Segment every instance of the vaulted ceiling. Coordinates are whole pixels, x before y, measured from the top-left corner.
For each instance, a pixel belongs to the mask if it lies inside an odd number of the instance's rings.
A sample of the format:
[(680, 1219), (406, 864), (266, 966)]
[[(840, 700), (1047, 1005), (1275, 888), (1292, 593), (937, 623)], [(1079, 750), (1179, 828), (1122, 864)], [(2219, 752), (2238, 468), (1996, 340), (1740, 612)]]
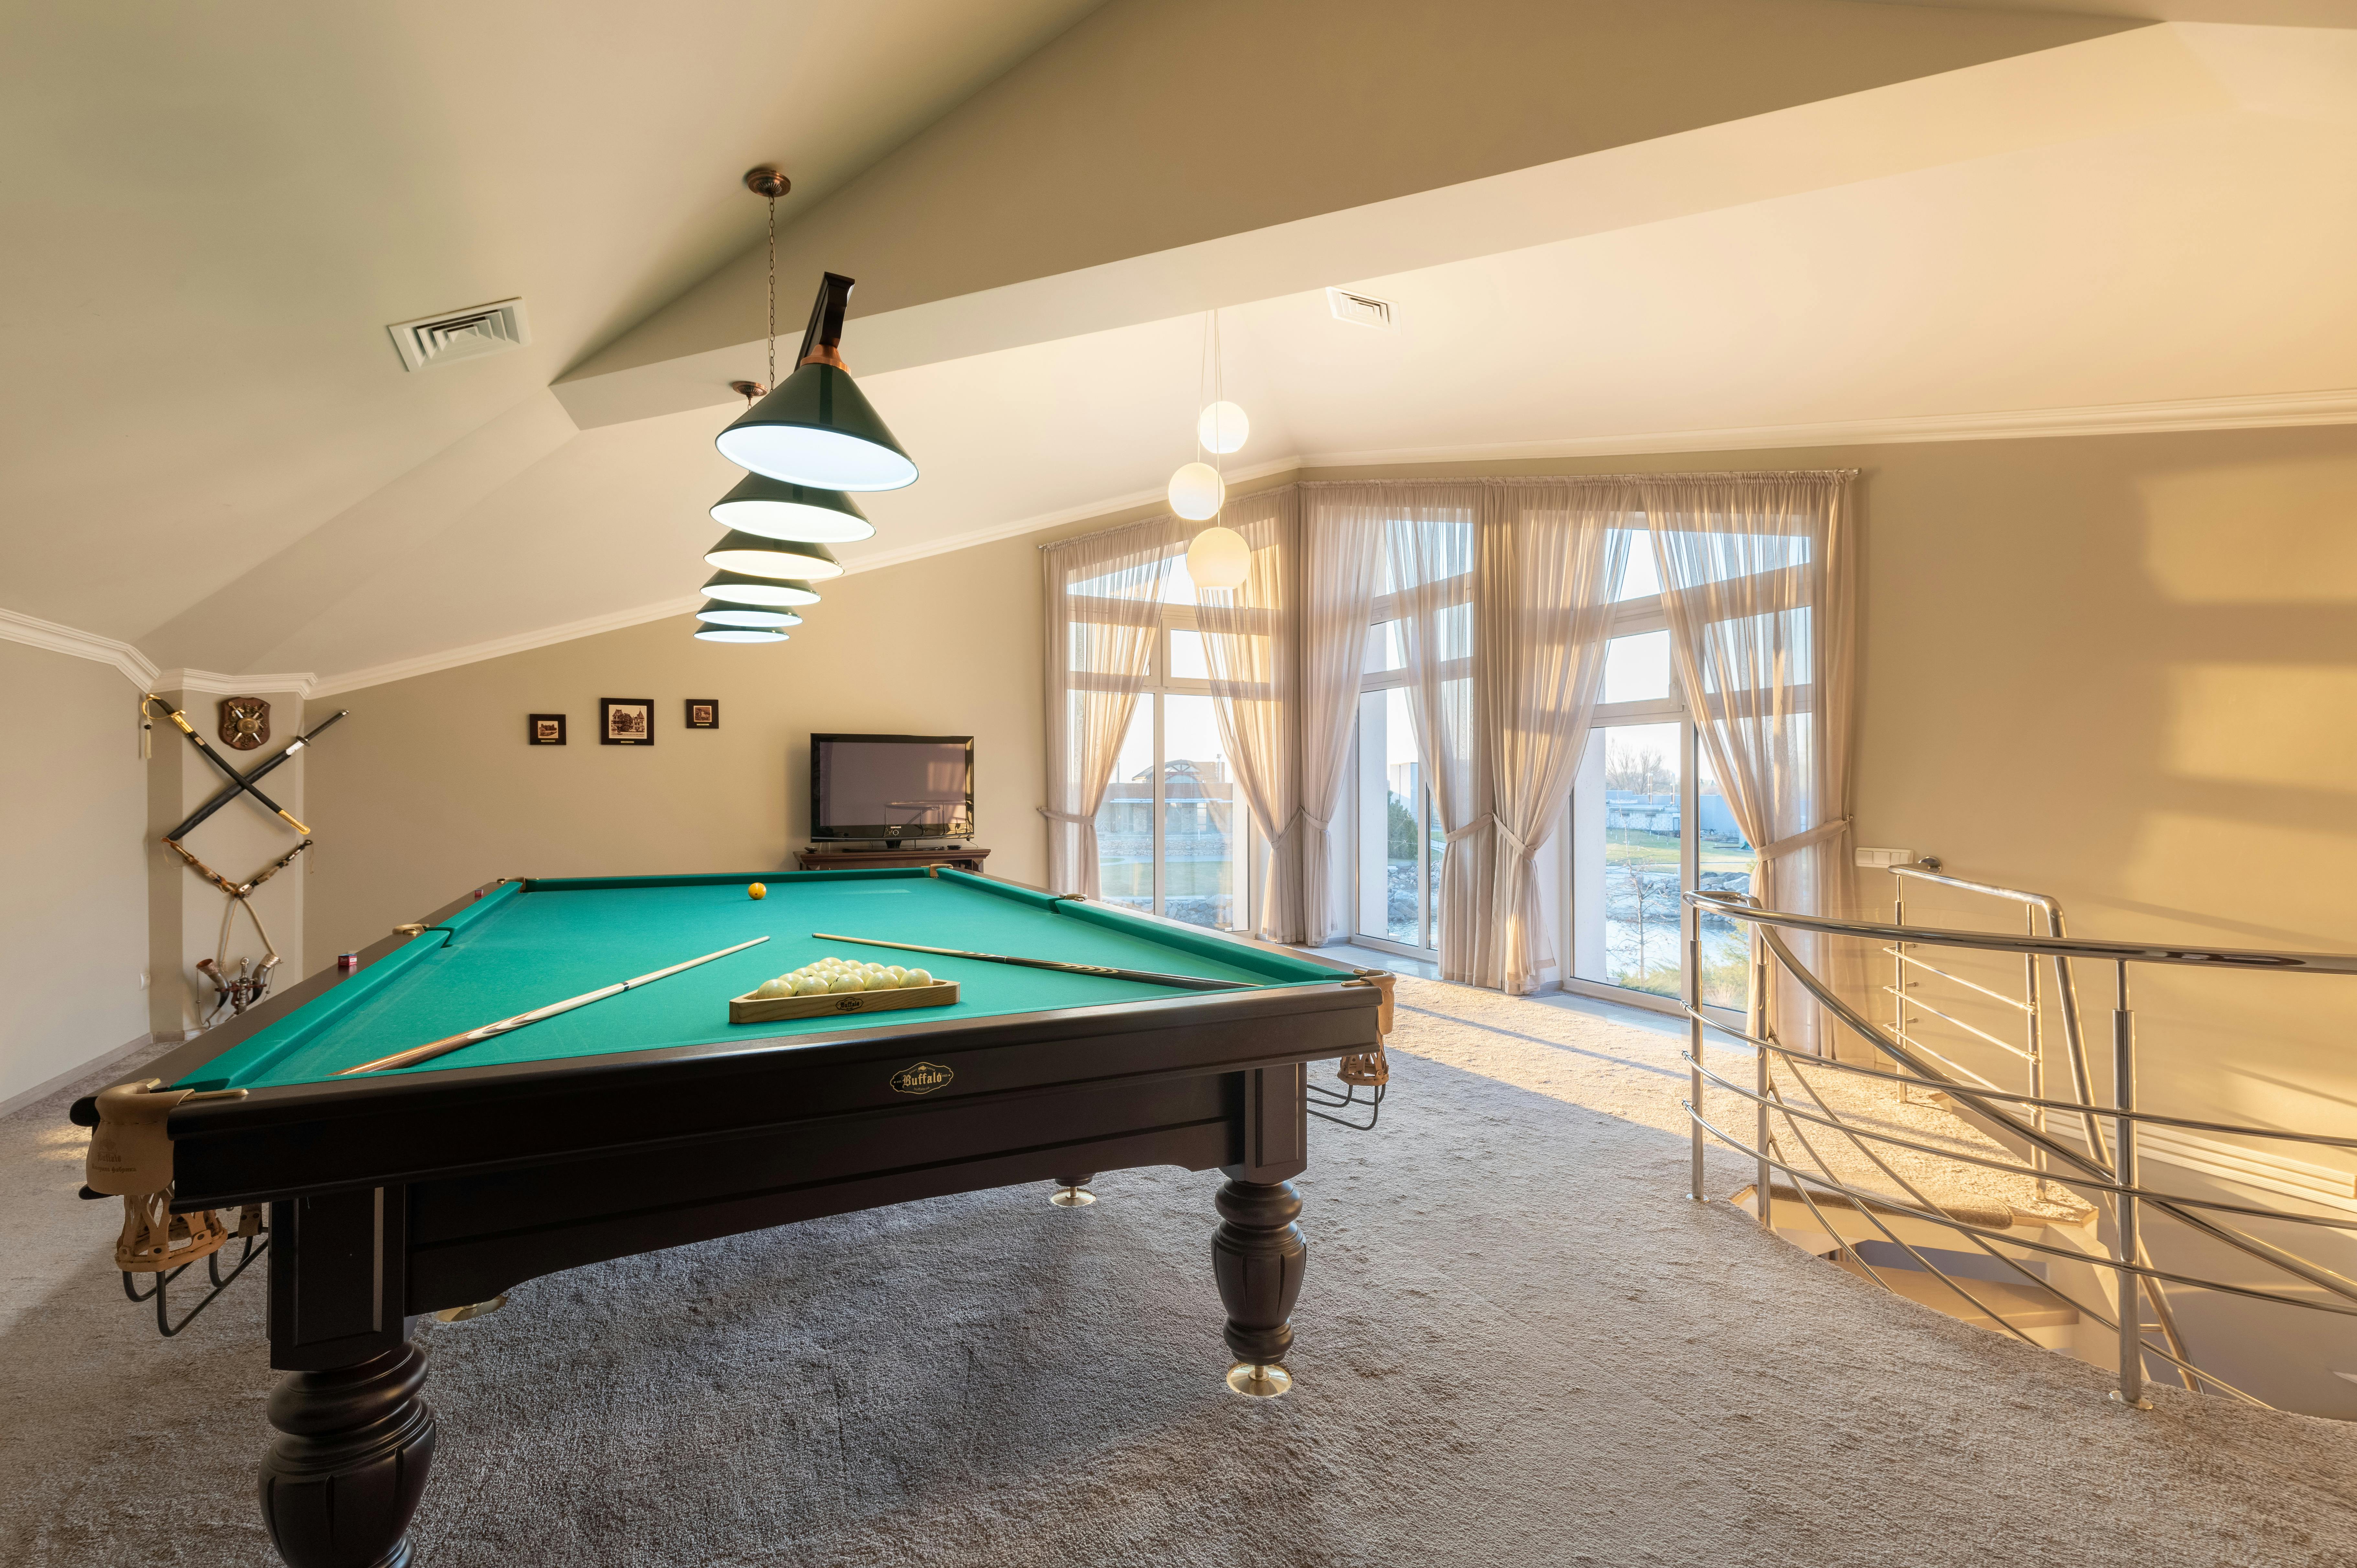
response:
[[(736, 183), (746, 166), (776, 160), (796, 181), (780, 211), (781, 318), (795, 327), (822, 267), (859, 276), (845, 357), (925, 469), (918, 486), (872, 499), (879, 537), (842, 553), (869, 566), (1146, 499), (1189, 448), (1203, 311), (1222, 308), (1230, 391), (1256, 422), (1238, 467), (2357, 418), (2357, 319), (2344, 275), (2357, 240), (2357, 17), (2344, 0), (2276, 0), (2267, 26), (1826, 0), (1496, 0), (1457, 7), (1240, 0), (1040, 0), (545, 10), (494, 1), (467, 8), (16, 12), (0, 57), (9, 365), (0, 449), (0, 608), (135, 642), (156, 663), (359, 682), (662, 613), (693, 602), (710, 503), (736, 475), (712, 446), (735, 377), (762, 373), (761, 204)], [(520, 294), (532, 314), (528, 349), (405, 371), (383, 325)], [(1394, 332), (1334, 321), (1327, 284), (1396, 301)]]

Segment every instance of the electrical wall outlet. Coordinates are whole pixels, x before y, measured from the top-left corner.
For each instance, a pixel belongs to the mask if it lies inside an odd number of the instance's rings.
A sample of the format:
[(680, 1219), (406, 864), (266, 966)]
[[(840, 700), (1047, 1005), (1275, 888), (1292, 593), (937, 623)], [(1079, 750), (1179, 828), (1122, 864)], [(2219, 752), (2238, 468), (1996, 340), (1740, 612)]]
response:
[(1914, 850), (1903, 848), (1878, 848), (1858, 847), (1854, 852), (1854, 863), (1858, 868), (1885, 869), (1895, 865), (1914, 864), (1917, 858)]

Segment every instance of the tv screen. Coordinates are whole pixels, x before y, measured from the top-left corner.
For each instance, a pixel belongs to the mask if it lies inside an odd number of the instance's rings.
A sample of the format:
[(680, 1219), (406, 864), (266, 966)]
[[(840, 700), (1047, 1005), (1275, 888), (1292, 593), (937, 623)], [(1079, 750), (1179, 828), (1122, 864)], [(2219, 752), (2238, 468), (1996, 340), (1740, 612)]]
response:
[(811, 833), (813, 839), (890, 840), (969, 838), (974, 832), (972, 736), (813, 735)]

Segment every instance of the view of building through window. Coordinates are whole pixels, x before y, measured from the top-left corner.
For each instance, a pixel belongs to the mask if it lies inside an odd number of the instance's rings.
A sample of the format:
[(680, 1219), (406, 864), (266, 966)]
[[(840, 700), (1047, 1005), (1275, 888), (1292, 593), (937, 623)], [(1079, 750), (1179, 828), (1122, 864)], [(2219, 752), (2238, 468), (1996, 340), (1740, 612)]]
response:
[[(1101, 893), (1105, 900), (1203, 926), (1232, 929), (1243, 921), (1243, 812), (1208, 693), (1156, 691), (1141, 694), (1096, 818)], [(1190, 660), (1196, 679), (1202, 675), (1200, 635), (1189, 629), (1167, 632), (1169, 673), (1183, 681)]]

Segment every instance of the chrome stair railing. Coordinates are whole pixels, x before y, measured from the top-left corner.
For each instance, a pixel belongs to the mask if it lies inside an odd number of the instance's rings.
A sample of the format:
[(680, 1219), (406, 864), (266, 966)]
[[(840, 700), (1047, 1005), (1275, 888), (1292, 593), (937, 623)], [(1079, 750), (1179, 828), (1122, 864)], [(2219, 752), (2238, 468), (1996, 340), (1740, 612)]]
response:
[[(1769, 910), (1749, 895), (1688, 891), (1686, 903), (1745, 923), (1751, 932), (1752, 974), (1743, 1027), (1719, 1022), (1688, 1001), (1692, 1197), (1705, 1198), (1705, 1150), (1710, 1138), (1754, 1158), (1759, 1223), (1772, 1230), (1780, 1172), (1820, 1230), (1837, 1240), (1843, 1233), (1824, 1208), (1860, 1216), (1920, 1269), (2006, 1331), (2034, 1344), (2029, 1333), (1888, 1223), (1895, 1217), (1943, 1227), (2117, 1337), (2117, 1400), (2142, 1409), (2147, 1357), (2171, 1366), (2188, 1389), (2209, 1387), (2255, 1403), (2265, 1402), (2195, 1363), (2179, 1332), (2170, 1285), (2357, 1317), (2357, 1281), (2243, 1230), (2224, 1217), (2357, 1232), (2357, 1221), (2149, 1188), (2138, 1166), (2138, 1130), (2145, 1125), (2352, 1151), (2357, 1139), (2155, 1113), (2138, 1108), (2129, 965), (2146, 963), (2357, 976), (2357, 956), (2073, 940), (2052, 897), (1949, 876), (1934, 862), (1890, 867), (1897, 876), (2026, 905), (2029, 929), (2020, 935), (1906, 925), (1903, 895), (1888, 924)], [(2101, 1255), (2027, 1239), (1950, 1211), (1883, 1157), (1877, 1145), (2025, 1178), (2042, 1195), (2060, 1186), (2110, 1222), (2111, 1240)], [(2012, 1158), (1969, 1154), (1859, 1122), (1830, 1103), (1809, 1075), (1821, 1069), (1891, 1086), (1900, 1094), (1930, 1090)], [(1892, 1023), (1878, 1026), (1793, 954), (1783, 935), (1792, 930), (1869, 941), (1892, 959)], [(1768, 1013), (1770, 958), (1846, 1033), (1869, 1044), (1895, 1070), (1847, 1062), (1781, 1044)], [(2228, 1247), (2317, 1294), (2298, 1294), (2156, 1267), (2144, 1224), (2155, 1217)], [(2072, 966), (2073, 961), (2103, 961), (2114, 969), (2111, 1103), (2096, 1099)], [(1933, 1047), (1917, 1031), (1911, 1004), (2025, 1064), (2025, 1090), (2009, 1090)], [(1957, 984), (2022, 1015), (2022, 1047), (1910, 997), (1923, 973)], [(2031, 1272), (2007, 1248), (2109, 1269), (2117, 1283), (2110, 1315)], [(1924, 961), (1921, 948), (2014, 954), (2024, 960), (2022, 1000)], [(2050, 961), (2074, 1099), (2049, 1093), (2038, 976), (2039, 961)], [(1867, 1190), (1840, 1176), (1807, 1128), (1860, 1156), (1905, 1197)], [(1753, 1083), (1745, 1087), (1706, 1063), (1706, 1030), (1753, 1047)], [(1705, 1117), (1706, 1086), (1733, 1094), (1755, 1109), (1749, 1144)], [(2083, 1149), (2057, 1135), (2050, 1112), (2083, 1132)], [(1697, 920), (1689, 922), (1689, 974), (1701, 973)], [(1891, 1284), (1860, 1254), (1858, 1268), (1887, 1289)], [(1806, 1104), (1786, 1094), (1785, 1076), (1806, 1093)]]

